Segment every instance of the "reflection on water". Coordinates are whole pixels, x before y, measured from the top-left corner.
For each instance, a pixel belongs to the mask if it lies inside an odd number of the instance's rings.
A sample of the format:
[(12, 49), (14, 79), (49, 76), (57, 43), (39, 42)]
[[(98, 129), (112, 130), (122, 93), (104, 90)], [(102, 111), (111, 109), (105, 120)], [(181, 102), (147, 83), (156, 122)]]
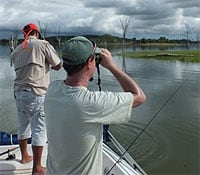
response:
[[(179, 175), (186, 174), (195, 175), (200, 174), (199, 164), (200, 144), (200, 64), (194, 63), (184, 63), (177, 61), (165, 61), (153, 60), (133, 59), (125, 58), (126, 68), (126, 72), (137, 81), (144, 90), (147, 97), (147, 100), (145, 104), (133, 110), (132, 119), (128, 124), (120, 125), (111, 125), (110, 129), (124, 147), (127, 148), (131, 145), (128, 151), (144, 169), (149, 174), (156, 174), (160, 175), (165, 174)], [(5, 47), (0, 47), (0, 62), (1, 66), (0, 75), (0, 130), (4, 130), (10, 132), (16, 132), (17, 128), (17, 114), (15, 104), (13, 97), (13, 80), (15, 76), (13, 69), (9, 64), (9, 50)], [(120, 91), (122, 89), (110, 72), (101, 67), (100, 69), (101, 73), (102, 90)], [(65, 75), (64, 69), (58, 72), (51, 71), (51, 80), (64, 79)], [(88, 88), (98, 90), (97, 81), (97, 74)], [(123, 59), (119, 57), (114, 57), (117, 63), (123, 70)], [(115, 53), (121, 50), (114, 50)]]

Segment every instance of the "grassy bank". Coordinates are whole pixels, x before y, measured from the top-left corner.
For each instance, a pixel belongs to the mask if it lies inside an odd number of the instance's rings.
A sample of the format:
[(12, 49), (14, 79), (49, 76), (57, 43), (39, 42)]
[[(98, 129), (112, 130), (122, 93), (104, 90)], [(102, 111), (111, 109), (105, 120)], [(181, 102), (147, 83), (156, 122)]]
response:
[(124, 55), (125, 57), (138, 58), (152, 59), (167, 60), (177, 60), (185, 62), (200, 62), (200, 51), (194, 50), (183, 50), (179, 51), (140, 51), (128, 52), (124, 53)]

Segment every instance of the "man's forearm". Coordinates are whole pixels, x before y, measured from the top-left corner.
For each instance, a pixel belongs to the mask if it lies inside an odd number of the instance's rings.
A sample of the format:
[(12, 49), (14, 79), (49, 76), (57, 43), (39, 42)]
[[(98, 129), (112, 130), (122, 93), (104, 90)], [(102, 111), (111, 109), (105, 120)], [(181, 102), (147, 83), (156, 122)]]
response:
[(133, 94), (134, 98), (134, 102), (133, 107), (135, 107), (145, 102), (146, 98), (146, 97), (143, 92), (142, 90), (132, 78), (116, 66), (112, 66), (114, 67), (110, 68), (111, 73), (115, 76), (118, 81), (125, 92), (131, 92)]

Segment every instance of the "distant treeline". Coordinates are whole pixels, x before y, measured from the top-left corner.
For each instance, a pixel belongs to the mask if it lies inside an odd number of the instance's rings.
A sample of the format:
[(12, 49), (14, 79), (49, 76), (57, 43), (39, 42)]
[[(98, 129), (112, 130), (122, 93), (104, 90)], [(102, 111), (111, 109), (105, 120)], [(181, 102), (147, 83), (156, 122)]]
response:
[[(196, 44), (200, 43), (200, 41), (193, 41), (184, 39), (178, 40), (168, 39), (165, 37), (161, 37), (158, 39), (145, 39), (147, 38), (138, 39), (134, 38), (130, 39), (125, 39), (125, 44), (138, 44), (136, 45), (145, 44), (171, 44), (181, 44), (185, 45), (192, 44)], [(106, 35), (83, 35), (89, 39), (94, 41), (99, 44), (111, 44), (109, 43), (116, 44), (120, 44), (123, 42), (123, 38), (122, 38), (115, 36), (104, 34)], [(75, 36), (52, 36), (44, 38), (52, 44), (52, 45), (56, 46), (60, 44), (62, 45), (63, 43), (73, 37)], [(8, 45), (9, 41), (8, 39), (1, 39), (0, 42), (0, 44)], [(22, 39), (18, 39), (18, 43), (20, 43), (24, 40)]]

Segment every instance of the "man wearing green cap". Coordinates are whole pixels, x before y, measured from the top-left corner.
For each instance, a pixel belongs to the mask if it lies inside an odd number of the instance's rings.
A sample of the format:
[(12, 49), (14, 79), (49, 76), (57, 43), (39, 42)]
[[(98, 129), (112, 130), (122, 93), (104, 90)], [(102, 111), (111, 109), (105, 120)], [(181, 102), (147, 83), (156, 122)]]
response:
[[(104, 124), (111, 124), (124, 123), (129, 121), (131, 116), (132, 108), (136, 107), (145, 102), (146, 98), (143, 92), (136, 82), (119, 68), (115, 63), (110, 52), (105, 48), (100, 49), (93, 43), (86, 38), (81, 36), (78, 36), (71, 39), (64, 44), (62, 51), (63, 66), (67, 73), (67, 78), (64, 80), (59, 80), (51, 82), (45, 98), (45, 111), (47, 123), (48, 150), (47, 163), (47, 174), (50, 175), (56, 174), (61, 175), (61, 174), (86, 175), (103, 175), (102, 162), (102, 149), (103, 139), (102, 134)], [(117, 80), (125, 92), (93, 91), (87, 89), (90, 80), (96, 69), (96, 54), (100, 54), (101, 58), (100, 64), (111, 72)]]

